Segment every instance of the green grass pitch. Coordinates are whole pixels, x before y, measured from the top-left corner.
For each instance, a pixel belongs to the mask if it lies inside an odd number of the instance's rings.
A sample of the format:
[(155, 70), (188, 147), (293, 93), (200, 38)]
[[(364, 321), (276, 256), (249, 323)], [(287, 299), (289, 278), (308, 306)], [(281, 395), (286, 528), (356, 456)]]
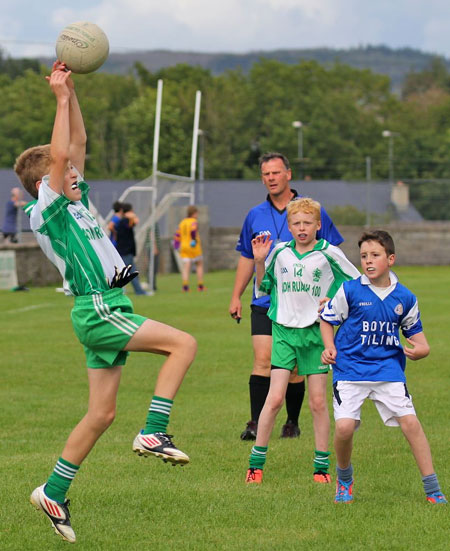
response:
[[(143, 425), (161, 358), (146, 354), (132, 354), (124, 370), (116, 420), (85, 461), (70, 490), (72, 522), (80, 550), (255, 550), (397, 550), (448, 549), (449, 506), (431, 506), (425, 501), (419, 472), (400, 430), (384, 427), (372, 403), (364, 406), (362, 427), (356, 435), (353, 460), (355, 471), (354, 504), (334, 505), (334, 458), (332, 454), (333, 485), (317, 485), (312, 482), (313, 439), (311, 418), (306, 401), (300, 419), (302, 434), (298, 440), (281, 441), (278, 436), (286, 412), (279, 415), (270, 444), (263, 486), (245, 486), (244, 480), (251, 443), (239, 441), (239, 435), (249, 417), (248, 382), (252, 360), (248, 314), (249, 292), (243, 298), (245, 315), (240, 326), (231, 320), (227, 310), (235, 273), (219, 272), (206, 275), (207, 292), (182, 294), (177, 274), (158, 278), (159, 292), (153, 297), (133, 297), (136, 312), (174, 325), (193, 334), (199, 342), (199, 353), (175, 401), (169, 428), (177, 445), (191, 456), (191, 465), (175, 468), (156, 459), (138, 457), (130, 451), (134, 436)], [(83, 351), (70, 326), (71, 300), (49, 288), (33, 288), (27, 293), (0, 291), (2, 317), (0, 338), (3, 361), (0, 372), (0, 550), (57, 550), (69, 545), (53, 534), (49, 521), (28, 503), (30, 491), (47, 479), (70, 431), (86, 411), (87, 385)], [(401, 281), (418, 295), (425, 331), (432, 348), (431, 356), (417, 363), (407, 362), (409, 389), (432, 448), (435, 466), (443, 491), (450, 495), (449, 442), (449, 364), (447, 356), (450, 318), (450, 267), (405, 267), (396, 269)]]

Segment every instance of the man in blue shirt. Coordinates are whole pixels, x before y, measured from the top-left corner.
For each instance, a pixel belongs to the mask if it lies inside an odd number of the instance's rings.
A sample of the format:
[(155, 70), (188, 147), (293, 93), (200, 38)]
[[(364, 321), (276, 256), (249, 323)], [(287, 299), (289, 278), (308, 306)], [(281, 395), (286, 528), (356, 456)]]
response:
[[(268, 192), (266, 200), (250, 210), (245, 219), (236, 249), (241, 254), (238, 263), (233, 291), (229, 309), (231, 316), (239, 322), (242, 316), (241, 297), (254, 274), (254, 261), (251, 242), (257, 235), (270, 235), (274, 246), (280, 242), (290, 241), (292, 236), (287, 226), (286, 205), (299, 194), (289, 186), (292, 175), (288, 159), (280, 153), (272, 152), (263, 155), (260, 159), (260, 165), (262, 181)], [(258, 420), (268, 392), (270, 381), (271, 351), (272, 343), (272, 326), (267, 314), (270, 303), (270, 296), (256, 299), (254, 289), (251, 307), (251, 329), (254, 358), (253, 368), (249, 383), (250, 393), (251, 418), (241, 436), (241, 440), (255, 440)], [(304, 378), (293, 373), (286, 394), (287, 421), (282, 429), (281, 437), (298, 437), (300, 433), (298, 421), (305, 390)], [(323, 208), (321, 208), (321, 228), (317, 235), (318, 239), (323, 238), (337, 246), (344, 240)]]

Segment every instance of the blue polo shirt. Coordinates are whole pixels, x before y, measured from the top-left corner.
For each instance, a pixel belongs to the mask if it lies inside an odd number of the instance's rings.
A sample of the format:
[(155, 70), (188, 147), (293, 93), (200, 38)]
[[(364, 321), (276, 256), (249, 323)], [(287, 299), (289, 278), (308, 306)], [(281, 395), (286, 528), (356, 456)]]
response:
[[(292, 240), (292, 235), (288, 229), (287, 222), (286, 208), (280, 211), (274, 206), (268, 194), (266, 201), (256, 206), (250, 210), (245, 219), (236, 248), (245, 258), (253, 259), (253, 255), (251, 243), (252, 239), (259, 235), (270, 235), (273, 242), (271, 249), (280, 242), (284, 242)], [(321, 208), (321, 228), (317, 234), (317, 239), (324, 239), (333, 245), (337, 246), (344, 241), (344, 240), (324, 208)], [(256, 299), (253, 286), (252, 304), (266, 308), (270, 307), (270, 296), (264, 296)], [(294, 197), (298, 197), (296, 190), (292, 190)]]
[(333, 299), (328, 303), (321, 315), (322, 319), (333, 325), (340, 326), (334, 339), (337, 352), (336, 363), (333, 367), (333, 383), (340, 381), (367, 381), (406, 382), (405, 374), (406, 358), (400, 340), (399, 331), (407, 338), (423, 331), (417, 300), (411, 291), (399, 283), (395, 275), (391, 275), (392, 284), (388, 294), (382, 299), (373, 291), (367, 277), (363, 275), (357, 279), (343, 283)]

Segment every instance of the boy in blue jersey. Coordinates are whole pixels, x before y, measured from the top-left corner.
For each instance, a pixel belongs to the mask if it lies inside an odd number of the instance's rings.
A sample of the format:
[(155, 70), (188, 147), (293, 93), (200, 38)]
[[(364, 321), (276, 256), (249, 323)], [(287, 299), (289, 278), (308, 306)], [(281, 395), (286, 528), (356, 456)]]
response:
[(117, 395), (123, 366), (130, 351), (150, 352), (165, 355), (165, 360), (160, 370), (146, 419), (145, 428), (134, 438), (132, 449), (139, 455), (159, 457), (174, 464), (189, 463), (189, 457), (175, 447), (166, 430), (174, 398), (195, 355), (196, 349), (195, 339), (186, 333), (134, 313), (131, 302), (123, 293), (122, 287), (131, 280), (130, 266), (126, 266), (108, 237), (89, 210), (88, 193), (89, 187), (82, 179), (84, 168), (86, 145), (86, 133), (71, 74), (62, 63), (54, 62), (51, 75), (47, 79), (56, 99), (56, 111), (50, 144), (27, 149), (16, 159), (15, 170), (24, 186), (35, 199), (25, 207), (34, 234), (43, 251), (61, 272), (65, 294), (75, 298), (71, 315), (73, 327), (86, 353), (89, 388), (89, 400), (87, 412), (70, 434), (52, 473), (45, 484), (35, 488), (30, 497), (31, 503), (48, 517), (55, 531), (66, 541), (75, 542), (76, 538), (71, 523), (66, 494), (80, 466), (104, 431), (111, 425), (115, 416)]
[[(252, 248), (252, 240), (258, 235), (270, 235), (272, 247), (281, 242), (291, 241), (292, 237), (287, 224), (286, 207), (291, 200), (298, 196), (297, 191), (289, 187), (292, 176), (289, 161), (283, 154), (276, 152), (268, 152), (261, 156), (259, 162), (262, 181), (268, 193), (266, 200), (250, 210), (245, 219), (236, 249), (240, 253), (229, 310), (232, 317), (238, 321), (242, 318), (242, 308), (241, 297), (254, 275), (255, 265)], [(253, 367), (249, 382), (251, 418), (241, 436), (241, 440), (255, 440), (259, 417), (269, 390), (270, 378), (272, 335), (272, 324), (267, 314), (270, 304), (270, 296), (264, 296), (257, 298), (253, 292), (251, 307), (251, 330), (254, 358)], [(286, 398), (287, 421), (282, 428), (281, 437), (286, 438), (298, 437), (300, 433), (298, 421), (305, 390), (304, 378), (292, 373), (287, 389)], [(318, 239), (324, 238), (335, 247), (344, 241), (342, 237), (323, 207), (321, 207), (321, 227), (317, 234)]]
[(331, 245), (324, 239), (317, 240), (316, 235), (321, 226), (320, 203), (304, 197), (290, 202), (287, 206), (288, 226), (293, 237), (291, 241), (276, 245), (268, 257), (268, 252), (272, 244), (269, 236), (256, 236), (252, 241), (253, 252), (256, 266), (256, 297), (270, 293), (270, 305), (268, 316), (272, 322), (273, 343), (271, 357), (271, 371), (269, 392), (260, 416), (255, 444), (251, 451), (246, 479), (246, 483), (261, 483), (270, 436), (277, 414), (283, 403), (292, 370), (297, 367), (299, 375), (307, 377), (310, 409), (313, 419), (315, 450), (313, 464), (313, 478), (316, 483), (330, 483), (328, 442), (330, 425), (326, 395), (328, 366), (320, 363), (323, 347), (318, 320), (318, 309), (320, 301), (326, 297), (332, 297), (343, 281), (359, 276), (359, 272), (347, 259), (340, 249)]
[[(363, 234), (359, 241), (361, 263), (363, 275), (356, 280), (345, 282), (331, 301), (327, 303), (321, 314), (321, 331), (325, 349), (322, 354), (322, 363), (333, 365), (333, 403), (336, 426), (334, 443), (337, 463), (337, 478), (336, 503), (351, 503), (353, 499), (353, 469), (351, 458), (354, 432), (360, 424), (360, 413), (363, 402), (368, 398), (374, 402), (385, 426), (400, 426), (409, 443), (421, 474), (427, 501), (433, 504), (448, 502), (441, 491), (433, 466), (429, 444), (415, 412), (411, 397), (406, 386), (405, 370), (406, 358), (417, 360), (429, 355), (429, 346), (423, 331), (416, 297), (407, 288), (400, 284), (394, 273), (390, 269), (395, 260), (395, 248), (391, 237), (386, 231), (378, 230)], [(400, 328), (409, 346), (402, 347), (399, 335)], [(340, 327), (334, 337), (334, 325)]]

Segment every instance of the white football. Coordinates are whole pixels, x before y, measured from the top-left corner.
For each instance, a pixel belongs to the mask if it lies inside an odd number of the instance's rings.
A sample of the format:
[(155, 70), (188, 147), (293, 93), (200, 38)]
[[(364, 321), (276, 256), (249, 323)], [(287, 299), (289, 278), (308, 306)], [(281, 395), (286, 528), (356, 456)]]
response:
[(74, 73), (86, 74), (96, 70), (104, 63), (108, 56), (109, 52), (109, 42), (106, 35), (96, 24), (89, 22), (76, 22), (65, 27), (60, 33), (56, 42), (56, 54), (58, 59), (65, 64)]

